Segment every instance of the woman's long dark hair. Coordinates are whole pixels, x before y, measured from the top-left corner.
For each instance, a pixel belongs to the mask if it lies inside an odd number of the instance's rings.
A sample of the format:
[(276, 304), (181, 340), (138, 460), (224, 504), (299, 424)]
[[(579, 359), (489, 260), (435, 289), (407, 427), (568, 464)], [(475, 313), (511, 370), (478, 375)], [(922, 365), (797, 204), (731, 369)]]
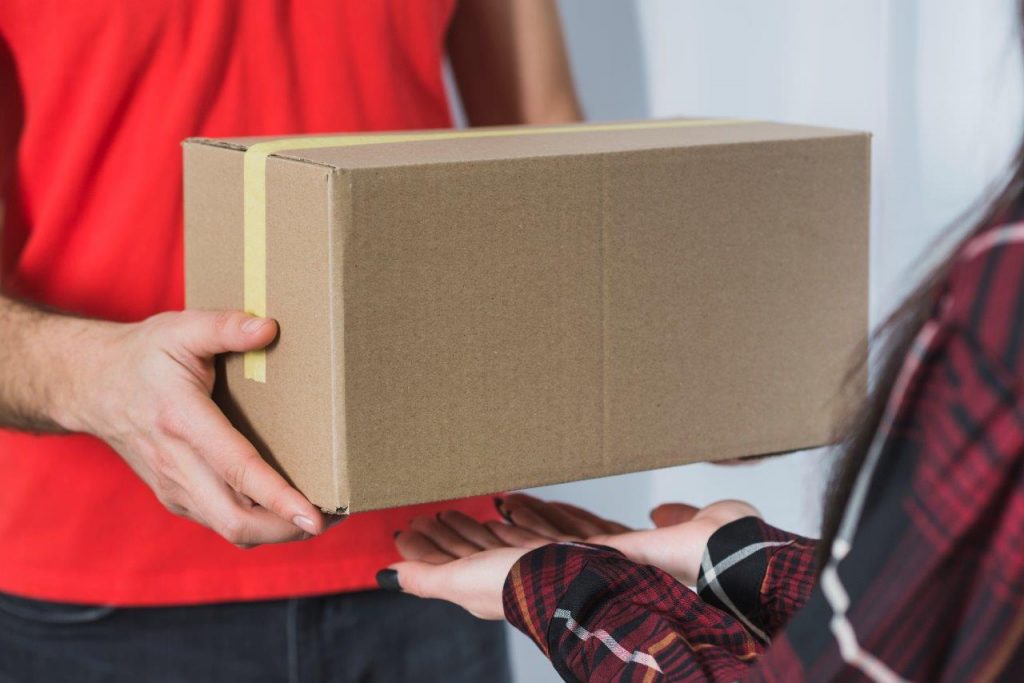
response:
[[(869, 395), (851, 422), (842, 441), (843, 453), (834, 471), (828, 488), (822, 526), (822, 540), (818, 547), (818, 567), (823, 568), (828, 557), (854, 484), (877, 432), (888, 400), (904, 360), (916, 335), (932, 312), (939, 290), (947, 275), (960, 246), (966, 241), (989, 227), (1019, 218), (1024, 202), (1024, 140), (1007, 173), (979, 203), (955, 224), (954, 230), (963, 234), (956, 247), (945, 261), (938, 265), (886, 320), (871, 338), (873, 351), (878, 359), (878, 372)], [(1018, 0), (1018, 19), (1022, 49), (1024, 49), (1024, 0)], [(852, 374), (850, 379), (862, 376), (863, 367), (870, 359), (866, 355)], [(971, 226), (965, 232), (962, 226)]]

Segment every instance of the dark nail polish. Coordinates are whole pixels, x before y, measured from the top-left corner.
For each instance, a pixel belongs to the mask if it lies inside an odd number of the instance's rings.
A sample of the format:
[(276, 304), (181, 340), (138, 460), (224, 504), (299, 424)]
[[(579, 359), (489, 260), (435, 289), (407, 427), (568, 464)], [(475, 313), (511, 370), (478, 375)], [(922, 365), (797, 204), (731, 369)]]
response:
[(499, 497), (494, 497), (494, 504), (496, 509), (503, 519), (510, 523), (512, 523), (511, 517), (504, 507), (504, 503), (503, 499)]
[(376, 580), (380, 589), (388, 591), (398, 592), (402, 590), (398, 578), (398, 571), (391, 569), (382, 569), (376, 575)]
[(401, 530), (397, 530), (393, 532), (393, 538), (397, 539), (398, 536), (402, 533)]

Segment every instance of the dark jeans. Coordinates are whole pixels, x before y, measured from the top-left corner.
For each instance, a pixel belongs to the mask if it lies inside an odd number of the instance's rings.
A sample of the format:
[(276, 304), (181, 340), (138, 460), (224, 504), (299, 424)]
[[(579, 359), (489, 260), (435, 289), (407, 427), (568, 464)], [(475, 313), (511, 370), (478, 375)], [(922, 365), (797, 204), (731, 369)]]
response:
[(277, 683), (442, 681), (455, 683), (489, 681), (508, 683), (510, 678), (503, 624), (481, 621), (449, 603), (419, 600), (402, 594), (374, 591), (273, 601), (156, 608), (113, 608), (34, 601), (0, 593), (0, 681), (5, 683), (129, 681), (133, 683), (273, 682)]

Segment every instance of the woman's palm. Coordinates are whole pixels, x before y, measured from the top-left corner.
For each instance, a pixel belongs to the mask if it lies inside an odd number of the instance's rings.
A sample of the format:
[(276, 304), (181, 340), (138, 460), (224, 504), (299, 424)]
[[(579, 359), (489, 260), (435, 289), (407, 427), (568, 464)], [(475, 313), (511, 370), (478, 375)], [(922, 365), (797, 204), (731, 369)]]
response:
[(758, 514), (756, 509), (744, 502), (729, 500), (717, 502), (702, 508), (680, 503), (663, 504), (651, 511), (654, 529), (635, 530), (571, 505), (544, 501), (522, 494), (512, 494), (495, 500), (499, 511), (509, 523), (491, 522), (481, 523), (457, 512), (446, 512), (435, 518), (419, 518), (413, 521), (411, 529), (398, 535), (396, 544), (405, 559), (440, 564), (471, 556), (483, 551), (507, 547), (530, 548), (558, 541), (582, 541), (615, 548), (635, 562), (657, 566), (688, 585), (695, 585), (703, 552), (711, 535), (720, 527), (739, 518)]

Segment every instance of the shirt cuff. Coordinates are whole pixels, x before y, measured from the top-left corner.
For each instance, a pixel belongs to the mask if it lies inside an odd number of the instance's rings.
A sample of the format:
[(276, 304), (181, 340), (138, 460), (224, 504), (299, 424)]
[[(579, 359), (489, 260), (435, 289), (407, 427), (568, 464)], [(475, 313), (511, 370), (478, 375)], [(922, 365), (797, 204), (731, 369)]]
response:
[(703, 556), (696, 588), (699, 596), (706, 602), (733, 615), (756, 637), (764, 643), (769, 642), (774, 628), (790, 616), (770, 614), (775, 602), (774, 591), (787, 591), (786, 587), (766, 585), (773, 557), (780, 551), (797, 546), (804, 561), (798, 576), (774, 576), (781, 582), (796, 581), (803, 585), (809, 577), (813, 577), (813, 553), (815, 541), (777, 529), (765, 523), (758, 517), (751, 516), (736, 520), (718, 529), (709, 540)]

